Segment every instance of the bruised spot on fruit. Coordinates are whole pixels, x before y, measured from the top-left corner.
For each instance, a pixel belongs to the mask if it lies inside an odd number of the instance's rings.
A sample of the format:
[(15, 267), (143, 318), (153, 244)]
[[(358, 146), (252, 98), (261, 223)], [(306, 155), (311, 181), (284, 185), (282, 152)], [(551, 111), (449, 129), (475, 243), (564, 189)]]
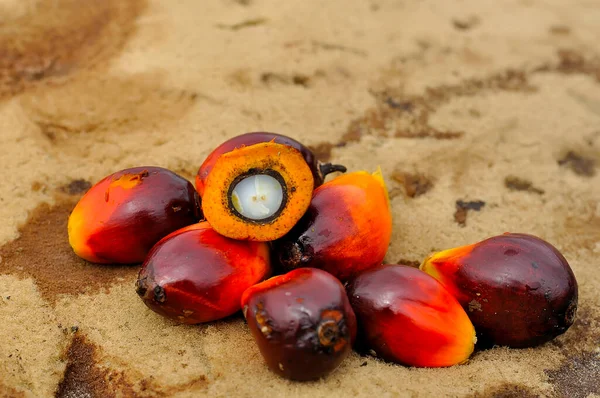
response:
[(105, 202), (109, 202), (111, 189), (120, 188), (124, 190), (129, 190), (141, 184), (144, 178), (148, 178), (149, 174), (147, 170), (140, 171), (142, 172), (132, 174), (126, 173), (112, 180), (109, 184), (104, 195)]
[(268, 324), (266, 313), (264, 310), (264, 306), (263, 303), (258, 303), (256, 306), (256, 314), (255, 319), (257, 324), (260, 329), (261, 333), (267, 337), (271, 334), (272, 330), (272, 329)]
[(247, 309), (246, 318), (251, 332), (267, 364), (272, 371), (286, 378), (296, 380), (312, 380), (325, 376), (336, 368), (349, 354), (356, 335), (356, 319), (343, 287), (339, 281), (331, 275), (318, 269), (303, 268), (270, 279), (246, 290), (241, 298), (242, 306)]
[[(334, 352), (337, 352), (344, 348), (348, 342), (344, 337), (342, 332), (344, 327), (344, 314), (338, 310), (326, 310), (321, 313), (322, 321), (317, 328), (317, 332), (320, 344), (324, 347), (332, 347)], [(299, 302), (302, 303), (303, 300)]]
[(578, 307), (578, 303), (576, 299), (573, 299), (567, 308), (566, 312), (565, 310), (564, 323), (566, 325), (571, 325), (573, 324), (576, 317)]
[(468, 303), (468, 310), (469, 312), (478, 311), (482, 311), (481, 306), (481, 305), (477, 300), (473, 299), (472, 301)]
[(273, 244), (276, 259), (285, 270), (306, 267), (320, 268), (332, 274), (342, 281), (361, 271), (381, 264), (386, 254), (391, 237), (392, 221), (387, 189), (380, 170), (371, 174), (363, 171), (346, 174), (329, 181), (316, 189), (309, 208), (305, 215), (291, 231)]
[(113, 179), (109, 185), (109, 189), (111, 188), (120, 187), (126, 190), (131, 189), (136, 186), (142, 183), (143, 179), (149, 176), (148, 170), (144, 170), (136, 173), (125, 173), (114, 179)]
[(147, 282), (147, 278), (145, 277), (140, 279), (136, 280), (135, 286), (136, 288), (136, 292), (140, 297), (144, 297), (146, 294), (148, 290)]
[(204, 186), (203, 201), (204, 216), (217, 232), (230, 238), (242, 240), (267, 241), (278, 239), (289, 231), (305, 213), (310, 203), (314, 185), (314, 180), (310, 168), (299, 151), (292, 147), (271, 142), (246, 146), (221, 155), (213, 166)]
[(154, 295), (154, 300), (159, 303), (163, 303), (166, 301), (166, 297), (165, 290), (160, 286), (156, 286), (153, 291)]

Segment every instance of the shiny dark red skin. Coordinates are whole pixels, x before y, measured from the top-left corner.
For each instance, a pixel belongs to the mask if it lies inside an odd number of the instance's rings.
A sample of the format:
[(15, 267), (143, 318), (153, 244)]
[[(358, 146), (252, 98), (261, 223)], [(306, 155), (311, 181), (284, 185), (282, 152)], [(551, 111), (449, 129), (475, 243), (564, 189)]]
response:
[(245, 290), (271, 275), (268, 245), (263, 242), (240, 241), (227, 238), (214, 231), (206, 221), (173, 232), (155, 245), (142, 266), (136, 284), (136, 291), (148, 307), (159, 314), (182, 323), (193, 324), (208, 322), (224, 318), (241, 310), (240, 299)]
[[(356, 335), (356, 319), (343, 286), (336, 278), (324, 271), (316, 269), (301, 268), (284, 275), (275, 277), (249, 289), (244, 293), (242, 304), (249, 327), (267, 364), (272, 371), (285, 378), (302, 381), (318, 379), (325, 376), (335, 369), (349, 354)], [(328, 346), (321, 344), (318, 331), (325, 322), (331, 322), (330, 313), (338, 315), (336, 326), (338, 333), (335, 344)]]
[(226, 141), (216, 148), (206, 159), (200, 168), (196, 177), (196, 187), (201, 194), (203, 191), (203, 185), (218, 157), (224, 154), (242, 146), (247, 146), (259, 143), (268, 142), (273, 140), (277, 143), (290, 146), (296, 149), (301, 153), (312, 172), (314, 179), (314, 187), (321, 185), (324, 181), (324, 176), (321, 170), (319, 161), (311, 150), (299, 142), (289, 137), (280, 134), (267, 132), (250, 132), (234, 137)]
[(359, 328), (359, 343), (361, 351), (373, 350), (380, 357), (386, 360), (411, 366), (430, 367), (450, 366), (465, 361), (473, 351), (475, 332), (472, 324), (456, 299), (434, 278), (424, 272), (412, 267), (400, 265), (381, 265), (364, 271), (349, 281), (346, 287), (349, 299), (357, 317)]
[[(473, 245), (469, 252), (452, 260), (457, 266), (451, 277), (444, 277), (442, 283), (452, 292), (466, 310), (478, 333), (480, 343), (486, 345), (499, 345), (517, 348), (532, 347), (546, 342), (565, 332), (574, 322), (578, 301), (578, 286), (574, 275), (566, 259), (556, 248), (546, 241), (531, 235), (511, 233), (493, 237)], [(446, 281), (452, 281), (450, 289)]]
[[(158, 167), (135, 167), (115, 173), (96, 184), (80, 201), (81, 216), (90, 220), (90, 226), (84, 229), (87, 245), (96, 257), (90, 261), (106, 263), (141, 263), (155, 244), (169, 233), (196, 222), (202, 217), (200, 199), (194, 187), (189, 181), (166, 169)], [(103, 189), (103, 186), (128, 174), (140, 176), (139, 185), (125, 191)], [(97, 206), (87, 200), (91, 195), (101, 195), (100, 202), (102, 206)], [(120, 204), (114, 206), (110, 204), (115, 200)]]

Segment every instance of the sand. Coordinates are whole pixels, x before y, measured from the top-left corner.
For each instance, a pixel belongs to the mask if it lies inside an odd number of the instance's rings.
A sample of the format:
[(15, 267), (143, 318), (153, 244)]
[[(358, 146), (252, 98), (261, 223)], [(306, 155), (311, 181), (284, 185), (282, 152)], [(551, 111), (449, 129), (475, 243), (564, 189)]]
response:
[[(266, 0), (145, 1), (2, 0), (0, 7), (0, 277), (0, 397), (212, 396), (331, 397), (343, 396), (574, 397), (600, 396), (600, 52), (600, 2), (596, 0), (419, 1), (387, 0), (272, 1)], [(446, 369), (411, 369), (354, 354), (325, 380), (300, 384), (281, 380), (266, 369), (241, 316), (203, 326), (181, 326), (148, 310), (134, 292), (137, 267), (94, 266), (76, 258), (66, 240), (66, 220), (75, 203), (90, 184), (121, 168), (146, 165), (167, 167), (191, 180), (209, 151), (230, 135), (262, 130), (291, 135), (316, 149), (320, 155), (356, 170), (382, 168), (390, 189), (395, 229), (386, 262), (416, 265), (432, 251), (470, 243), (507, 231), (532, 233), (548, 240), (565, 254), (579, 282), (580, 300), (576, 322), (566, 334), (543, 346), (522, 350), (499, 348), (477, 352), (467, 364)]]

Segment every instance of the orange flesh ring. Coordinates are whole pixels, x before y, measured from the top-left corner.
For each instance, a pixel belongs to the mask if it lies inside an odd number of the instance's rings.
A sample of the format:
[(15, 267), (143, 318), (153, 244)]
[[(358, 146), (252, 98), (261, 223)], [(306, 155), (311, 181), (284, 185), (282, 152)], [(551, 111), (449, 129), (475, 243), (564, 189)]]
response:
[[(214, 229), (221, 234), (230, 238), (242, 240), (269, 241), (277, 239), (287, 233), (305, 213), (310, 203), (314, 184), (312, 173), (301, 153), (292, 147), (271, 142), (249, 145), (220, 156), (208, 177), (204, 190), (203, 203), (204, 215)], [(230, 189), (236, 178), (245, 174), (252, 169), (259, 170), (258, 175), (264, 171), (272, 171), (280, 175), (286, 186), (284, 192), (286, 200), (280, 213), (270, 221), (260, 222), (241, 219), (230, 206)]]

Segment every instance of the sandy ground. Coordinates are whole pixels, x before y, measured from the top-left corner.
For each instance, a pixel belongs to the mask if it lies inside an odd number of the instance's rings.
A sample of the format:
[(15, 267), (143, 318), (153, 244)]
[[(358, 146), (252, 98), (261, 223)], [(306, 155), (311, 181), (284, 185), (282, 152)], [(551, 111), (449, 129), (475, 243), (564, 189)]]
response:
[[(331, 397), (343, 396), (467, 397), (600, 396), (600, 173), (597, 169), (600, 152), (600, 0), (475, 0), (453, 1), (366, 0), (290, 1), (262, 0), (146, 1), (0, 0), (0, 245), (0, 397), (212, 396)], [(538, 348), (524, 350), (494, 349), (476, 353), (468, 364), (447, 369), (409, 369), (355, 354), (324, 381), (300, 384), (280, 380), (266, 369), (241, 316), (203, 326), (180, 326), (149, 311), (133, 291), (137, 267), (94, 266), (77, 259), (66, 242), (66, 220), (78, 197), (96, 180), (122, 168), (143, 165), (165, 166), (191, 179), (205, 156), (226, 137), (257, 130), (275, 131), (295, 137), (352, 170), (383, 168), (391, 192), (395, 229), (386, 261), (417, 265), (430, 251), (470, 243), (507, 231), (537, 234), (557, 246), (570, 262), (580, 284), (580, 304), (576, 323), (565, 335)]]

